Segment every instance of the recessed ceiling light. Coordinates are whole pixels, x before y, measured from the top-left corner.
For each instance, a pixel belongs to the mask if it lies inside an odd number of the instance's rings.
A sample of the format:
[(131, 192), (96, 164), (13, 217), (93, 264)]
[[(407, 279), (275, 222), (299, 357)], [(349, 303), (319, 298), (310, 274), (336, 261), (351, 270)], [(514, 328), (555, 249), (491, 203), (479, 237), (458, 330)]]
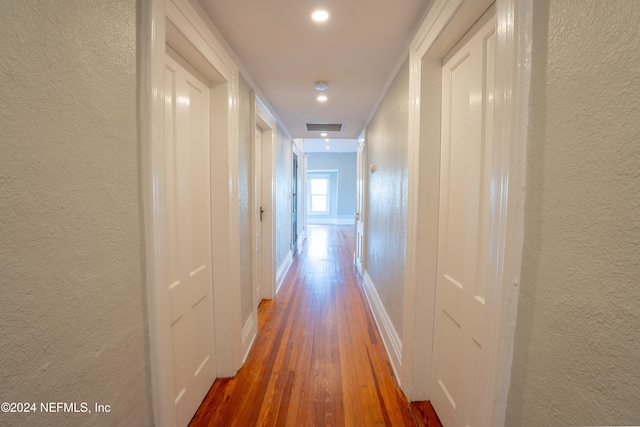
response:
[(329, 142), (330, 140), (329, 139), (325, 139), (325, 142)]
[(328, 150), (329, 148), (330, 150), (330, 146), (328, 145), (324, 147)]
[(324, 91), (328, 89), (328, 83), (326, 82), (320, 81), (315, 83), (314, 88), (319, 91)]
[(317, 97), (317, 100), (321, 102), (324, 102), (328, 100), (328, 97), (324, 95), (321, 95)]
[(324, 132), (320, 133), (320, 136), (323, 137), (327, 137), (328, 135), (328, 133)]
[(329, 17), (329, 13), (327, 11), (323, 10), (317, 10), (313, 12), (311, 16), (314, 21), (318, 22), (322, 22), (326, 21)]

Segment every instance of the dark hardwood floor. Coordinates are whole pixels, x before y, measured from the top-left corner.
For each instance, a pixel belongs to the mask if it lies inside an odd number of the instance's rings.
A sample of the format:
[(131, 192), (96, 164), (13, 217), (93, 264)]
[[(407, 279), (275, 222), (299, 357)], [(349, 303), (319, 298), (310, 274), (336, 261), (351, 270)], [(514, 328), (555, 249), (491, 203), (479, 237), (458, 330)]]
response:
[(429, 402), (409, 403), (397, 385), (392, 369), (364, 296), (359, 275), (353, 266), (353, 226), (308, 226), (308, 238), (301, 246), (276, 298), (270, 301), (263, 301), (259, 307), (258, 335), (244, 366), (233, 379), (217, 379), (193, 419), (191, 426), (404, 426), (441, 426)]

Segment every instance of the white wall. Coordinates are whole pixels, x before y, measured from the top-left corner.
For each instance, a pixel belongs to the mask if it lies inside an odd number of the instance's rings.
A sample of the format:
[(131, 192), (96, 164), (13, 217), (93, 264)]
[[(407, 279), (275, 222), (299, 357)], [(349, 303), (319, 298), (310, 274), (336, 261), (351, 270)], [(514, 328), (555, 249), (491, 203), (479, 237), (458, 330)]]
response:
[(110, 405), (111, 413), (46, 413), (0, 414), (1, 425), (140, 425), (151, 425), (151, 416), (147, 315), (145, 309), (145, 271), (140, 191), (136, 39), (137, 4), (130, 1), (89, 2), (72, 0), (60, 2), (3, 1), (0, 6), (0, 157), (0, 304), (0, 394), (2, 402), (83, 402)]
[(506, 426), (576, 425), (637, 425), (640, 421), (640, 289), (640, 30), (640, 2), (635, 0), (597, 1), (555, 1), (534, 2), (533, 67), (532, 79), (523, 265), (512, 374)]
[(367, 182), (366, 233), (366, 269), (374, 284), (386, 311), (398, 335), (402, 336), (406, 222), (407, 215), (408, 121), (408, 109), (409, 61), (406, 59), (380, 104), (378, 109), (367, 127), (368, 164), (375, 165), (375, 172), (369, 174)]

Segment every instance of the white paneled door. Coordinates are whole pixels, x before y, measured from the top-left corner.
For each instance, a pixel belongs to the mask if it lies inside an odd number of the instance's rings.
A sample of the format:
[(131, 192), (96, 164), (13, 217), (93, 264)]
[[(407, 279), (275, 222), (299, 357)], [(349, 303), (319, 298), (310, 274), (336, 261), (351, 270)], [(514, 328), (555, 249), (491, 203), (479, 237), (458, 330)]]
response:
[(211, 231), (210, 194), (210, 92), (205, 79), (201, 76), (174, 52), (167, 48), (165, 72), (165, 169), (166, 223), (163, 228), (166, 232), (167, 259), (164, 260), (170, 297), (170, 319), (166, 319), (171, 324), (174, 393), (178, 426), (187, 426), (215, 379)]
[(262, 259), (263, 255), (262, 248), (262, 226), (263, 214), (262, 191), (262, 131), (260, 127), (256, 127), (255, 134), (255, 139), (253, 148), (253, 163), (254, 171), (253, 175), (254, 183), (254, 228), (255, 238), (254, 248), (255, 248), (253, 269), (254, 273), (254, 290), (255, 296), (253, 305), (258, 306), (262, 300)]
[(483, 349), (483, 339), (489, 227), (489, 198), (492, 157), (495, 63), (495, 21), (493, 9), (489, 10), (458, 43), (443, 60), (442, 77), (442, 114), (440, 198), (436, 302), (431, 392), (432, 404), (445, 427), (477, 425), (485, 408), (481, 404), (484, 377), (481, 373), (481, 356)]

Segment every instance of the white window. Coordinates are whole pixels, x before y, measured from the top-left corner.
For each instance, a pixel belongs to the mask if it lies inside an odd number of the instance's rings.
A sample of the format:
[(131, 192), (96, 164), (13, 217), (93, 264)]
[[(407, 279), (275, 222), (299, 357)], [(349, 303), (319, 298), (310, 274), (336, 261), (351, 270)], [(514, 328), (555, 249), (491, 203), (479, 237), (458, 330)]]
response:
[(328, 175), (323, 175), (321, 176), (316, 176), (310, 177), (309, 183), (310, 187), (310, 201), (311, 203), (310, 212), (315, 213), (329, 213), (330, 209), (330, 180)]

